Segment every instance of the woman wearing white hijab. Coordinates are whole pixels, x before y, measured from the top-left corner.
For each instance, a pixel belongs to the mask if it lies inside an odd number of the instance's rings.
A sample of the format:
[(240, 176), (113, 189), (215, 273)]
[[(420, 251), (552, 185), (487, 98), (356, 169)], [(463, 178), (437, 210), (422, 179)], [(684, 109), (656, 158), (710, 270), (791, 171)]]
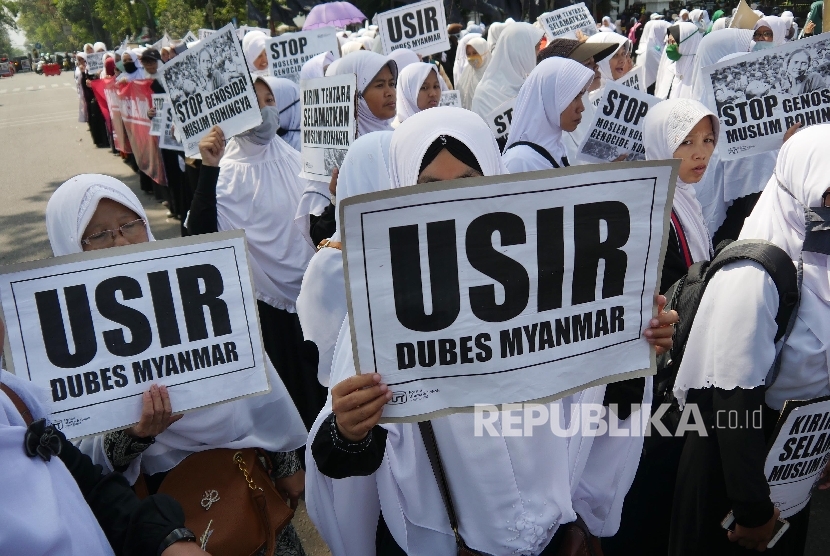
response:
[(366, 50), (363, 42), (356, 39), (353, 39), (342, 45), (341, 50), (342, 56), (345, 57), (352, 53), (357, 52), (362, 50)]
[(683, 22), (668, 28), (669, 42), (666, 48), (667, 57), (674, 67), (673, 76), (668, 93), (666, 98), (688, 98), (692, 95), (693, 83), (694, 63), (698, 47), (702, 39), (703, 35), (693, 23)]
[(244, 36), (242, 40), (242, 48), (247, 64), (249, 72), (255, 72), (268, 70), (269, 66), (268, 56), (265, 50), (266, 42), (269, 38), (263, 31), (251, 31)]
[[(272, 389), (269, 394), (239, 400), (191, 412), (176, 421), (152, 439), (130, 437), (128, 433), (121, 431), (83, 439), (78, 447), (107, 472), (120, 470), (131, 484), (135, 482), (140, 472), (150, 475), (167, 472), (192, 453), (217, 448), (262, 448), (272, 452), (288, 452), (302, 447), (304, 428), (295, 408), (272, 366), (268, 364), (266, 368)], [(108, 176), (88, 174), (74, 177), (60, 186), (50, 198), (46, 211), (47, 230), (53, 253), (58, 256), (154, 240), (143, 207), (132, 191), (120, 181)]]
[(601, 25), (599, 29), (600, 32), (616, 32), (616, 26), (611, 21), (610, 17), (604, 16), (601, 21)]
[(646, 84), (646, 88), (651, 94), (655, 94), (655, 84), (657, 80), (658, 72), (661, 63), (661, 59), (665, 57), (664, 53), (667, 30), (671, 25), (669, 22), (661, 19), (647, 21), (643, 32), (639, 48), (637, 54), (637, 64), (644, 67), (644, 79)]
[(782, 45), (787, 42), (787, 23), (781, 18), (777, 16), (763, 16), (755, 23), (753, 39), (750, 45), (750, 51), (754, 51)]
[(614, 51), (597, 62), (598, 67), (602, 76), (603, 83), (610, 80), (615, 81), (627, 73), (633, 68), (633, 64), (631, 60), (631, 42), (625, 37), (616, 33), (604, 33), (593, 35), (587, 39), (587, 43), (606, 43), (610, 44), (615, 43), (618, 45)]
[(74, 77), (76, 84), (76, 91), (79, 99), (78, 122), (85, 123), (88, 121), (88, 114), (82, 81), (86, 79), (85, 71), (86, 65), (86, 54), (82, 52), (78, 52), (76, 55), (76, 61), (74, 73)]
[(459, 40), (456, 57), (454, 63), (452, 71), (453, 71), (453, 83), (457, 83), (468, 62), (466, 56), (460, 55), (466, 52), (466, 46), (473, 38), (483, 38), (479, 33), (468, 33)]
[(497, 49), (476, 90), (471, 110), (486, 119), (493, 111), (508, 100), (515, 98), (525, 80), (536, 65), (536, 54), (540, 40), (545, 35), (543, 30), (528, 23), (518, 22), (508, 26), (502, 33), (501, 38), (503, 48)]
[(404, 48), (400, 48), (393, 51), (387, 58), (395, 61), (399, 74), (409, 65), (421, 62), (420, 57), (412, 50)]
[(464, 56), (467, 62), (458, 79), (456, 88), (460, 93), (462, 107), (469, 110), (471, 109), (475, 91), (491, 61), (492, 56), (486, 41), (479, 36), (473, 38), (466, 43), (464, 50), (459, 50), (456, 56)]
[(358, 136), (375, 131), (392, 130), (391, 123), (396, 114), (396, 86), (398, 75), (398, 69), (394, 61), (373, 52), (360, 51), (343, 58), (337, 66), (336, 71), (337, 75), (353, 73), (357, 76), (358, 101), (357, 118)]
[(334, 57), (332, 53), (328, 51), (315, 56), (306, 62), (303, 66), (300, 73), (300, 81), (324, 77), (326, 70), (330, 65), (334, 59)]
[(121, 62), (123, 63), (125, 70), (116, 80), (119, 83), (132, 81), (145, 78), (143, 68), (139, 67), (139, 60), (140, 56), (136, 49), (124, 51), (121, 56)]
[(489, 49), (492, 53), (495, 49), (497, 45), (498, 40), (502, 33), (504, 31), (508, 24), (499, 22), (495, 22), (490, 25), (487, 34), (487, 42)]
[(448, 89), (438, 71), (438, 67), (433, 64), (419, 62), (407, 66), (399, 75), (397, 85), (397, 115), (392, 125), (393, 129), (409, 117), (420, 111), (436, 107), (440, 104), (441, 94)]
[(301, 141), (300, 130), (301, 120), (300, 89), (297, 84), (288, 79), (282, 78), (266, 77), (266, 82), (270, 87), (276, 99), (276, 105), (279, 111), (279, 126), (277, 130), (277, 135), (298, 152), (301, 150)]
[[(763, 549), (772, 535), (772, 527), (779, 510), (772, 503), (764, 467), (768, 436), (786, 400), (810, 400), (830, 395), (830, 362), (827, 355), (830, 344), (830, 240), (826, 227), (830, 203), (827, 178), (830, 166), (825, 147), (830, 139), (829, 125), (814, 125), (798, 133), (781, 147), (775, 170), (739, 238), (767, 240), (785, 251), (796, 267), (802, 265), (801, 298), (782, 345), (774, 342), (778, 327), (775, 318), (782, 301), (773, 282), (761, 266), (747, 261), (728, 264), (713, 277), (702, 298), (673, 390), (680, 404), (698, 402), (703, 408), (707, 428), (714, 420), (715, 411), (762, 413), (762, 428), (746, 425), (740, 428), (708, 428), (717, 434), (704, 438), (693, 432), (686, 439), (678, 480), (672, 529), (672, 554), (701, 553), (718, 554), (728, 552), (737, 540), (748, 548)], [(774, 549), (775, 554), (804, 554), (809, 505), (787, 518), (791, 525)], [(729, 536), (719, 527), (723, 507), (734, 512), (737, 528)], [(830, 476), (826, 467), (818, 488), (830, 488)], [(768, 374), (777, 356), (781, 356), (778, 376)]]
[(575, 130), (581, 120), (584, 109), (583, 96), (594, 79), (594, 72), (578, 62), (565, 58), (551, 57), (539, 63), (522, 86), (517, 97), (509, 138), (503, 156), (503, 161), (509, 173), (514, 173), (564, 167), (569, 165), (566, 148), (562, 137), (563, 131), (570, 132)]

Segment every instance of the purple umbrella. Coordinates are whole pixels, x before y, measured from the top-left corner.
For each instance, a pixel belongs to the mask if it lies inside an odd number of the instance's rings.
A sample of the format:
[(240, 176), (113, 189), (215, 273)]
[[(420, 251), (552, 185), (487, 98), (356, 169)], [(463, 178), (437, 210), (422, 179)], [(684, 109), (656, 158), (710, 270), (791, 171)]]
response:
[(314, 6), (308, 15), (303, 26), (303, 30), (309, 30), (327, 26), (340, 27), (345, 27), (351, 24), (360, 23), (368, 18), (357, 8), (349, 2), (330, 2)]

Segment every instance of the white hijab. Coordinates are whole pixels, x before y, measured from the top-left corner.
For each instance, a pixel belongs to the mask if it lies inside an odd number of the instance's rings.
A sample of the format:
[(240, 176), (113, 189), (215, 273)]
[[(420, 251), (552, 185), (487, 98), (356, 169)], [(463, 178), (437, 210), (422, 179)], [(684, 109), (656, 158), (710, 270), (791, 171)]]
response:
[(562, 139), (562, 130), (560, 126), (560, 117), (562, 113), (574, 99), (594, 79), (594, 72), (579, 63), (567, 58), (553, 57), (544, 60), (537, 65), (523, 85), (517, 97), (508, 143), (503, 156), (504, 164), (510, 173), (547, 169), (551, 168), (550, 163), (529, 147), (520, 145), (512, 148), (510, 146), (520, 141), (535, 143), (543, 148), (562, 166), (560, 160), (568, 154)]
[[(695, 125), (706, 117), (710, 117), (716, 142), (719, 130), (719, 122), (716, 116), (701, 103), (690, 99), (673, 99), (659, 103), (650, 109), (644, 124), (644, 143), (647, 160), (670, 160), (674, 158), (674, 153)], [(682, 182), (678, 176), (673, 205), (673, 209), (677, 215), (688, 243), (693, 261), (697, 262), (710, 259), (712, 255), (711, 237), (703, 217), (700, 204), (696, 198), (694, 185)], [(710, 161), (707, 175), (710, 171), (714, 162)]]
[(493, 54), (493, 58), (476, 90), (471, 109), (483, 118), (488, 117), (498, 106), (515, 97), (527, 77), (536, 65), (536, 54), (535, 47), (544, 34), (543, 30), (528, 23), (520, 22), (509, 25), (502, 33), (499, 47)]
[(379, 54), (368, 51), (357, 51), (346, 57), (342, 58), (335, 71), (337, 75), (352, 73), (356, 74), (357, 78), (358, 101), (357, 118), (358, 136), (377, 131), (392, 131), (391, 124), (394, 118), (386, 119), (380, 119), (372, 113), (362, 95), (365, 90), (379, 72), (386, 66), (390, 68), (393, 78), (397, 79), (398, 71), (395, 62)]
[(248, 70), (251, 71), (258, 71), (253, 62), (264, 52), (266, 45), (266, 41), (270, 38), (263, 31), (252, 31), (247, 33), (242, 40), (242, 48), (247, 62)]
[(325, 76), (325, 68), (331, 64), (334, 58), (333, 54), (328, 51), (315, 56), (306, 62), (303, 66), (300, 73), (300, 80), (303, 81), (323, 77)]
[(421, 63), (421, 60), (415, 52), (409, 49), (401, 48), (393, 51), (388, 57), (388, 59), (393, 60), (397, 65), (399, 76), (400, 76), (405, 68), (411, 64)]
[[(789, 26), (785, 20), (777, 16), (770, 15), (762, 17), (757, 21), (753, 30), (757, 30), (761, 27), (769, 27), (773, 33), (773, 43), (776, 47), (787, 43), (786, 37)], [(750, 45), (750, 50), (754, 47), (755, 41), (753, 40)]]
[(494, 51), (497, 45), (498, 40), (501, 34), (507, 26), (507, 23), (495, 22), (490, 25), (487, 36), (487, 43), (490, 50), (492, 53)]
[(420, 62), (409, 65), (400, 72), (397, 83), (397, 115), (392, 125), (394, 128), (409, 117), (421, 111), (418, 107), (417, 102), (420, 89), (430, 72), (434, 72), (440, 86), (442, 92), (446, 91), (447, 87), (439, 73), (436, 65)]
[(614, 43), (618, 45), (616, 49), (601, 60), (597, 64), (602, 75), (603, 83), (607, 81), (613, 81), (613, 77), (610, 66), (611, 59), (616, 55), (620, 48), (630, 49), (630, 41), (625, 37), (616, 33), (597, 33), (588, 38), (586, 42), (591, 43), (606, 43), (610, 44)]
[(691, 98), (693, 88), (694, 64), (698, 48), (703, 36), (695, 24), (688, 22), (678, 23), (680, 40), (678, 46), (678, 52), (682, 55), (680, 59), (675, 62), (675, 70), (669, 98)]
[(301, 137), (301, 118), (300, 89), (298, 85), (289, 79), (272, 77), (262, 77), (272, 90), (279, 112), (279, 125), (278, 134), (286, 143), (299, 152), (302, 146)]
[[(297, 411), (282, 382), (269, 361), (266, 368), (272, 390), (268, 394), (246, 398), (190, 412), (157, 437), (155, 443), (132, 462), (124, 474), (131, 483), (135, 481), (140, 470), (152, 474), (172, 469), (190, 453), (216, 448), (229, 448), (258, 447), (273, 451), (288, 451), (303, 446), (305, 439), (305, 429)], [(86, 174), (72, 178), (60, 186), (51, 197), (46, 208), (47, 231), (55, 256), (82, 252), (80, 239), (100, 200), (105, 197), (125, 206), (146, 220), (146, 213), (134, 193), (120, 181), (109, 176)], [(107, 471), (114, 470), (105, 454), (102, 435), (81, 440), (79, 448)], [(147, 225), (148, 241), (155, 241), (148, 225)]]
[[(113, 550), (73, 477), (58, 457), (53, 457), (47, 462), (38, 457), (29, 457), (24, 450), (24, 442), (27, 426), (17, 409), (5, 393), (0, 393), (0, 459), (2, 466), (0, 477), (0, 553), (7, 555), (49, 556), (58, 552), (67, 556), (113, 556)], [(0, 369), (0, 382), (12, 389), (24, 402), (36, 420), (47, 417), (48, 393), (36, 391), (32, 384)]]
[(350, 54), (357, 52), (361, 50), (366, 50), (363, 42), (356, 39), (353, 39), (342, 45), (341, 50), (342, 56), (345, 57)]
[[(297, 302), (297, 311), (305, 338), (317, 346), (319, 356), (317, 376), (322, 385), (329, 386), (329, 379), (336, 341), (347, 310), (342, 252), (334, 248), (322, 248), (312, 258), (306, 270)], [(383, 131), (369, 134), (358, 139), (348, 151), (338, 176), (337, 203), (356, 195), (389, 189), (388, 158), (392, 132)], [(332, 237), (332, 241), (340, 241), (339, 214), (337, 209), (338, 229)]]
[(648, 47), (645, 74), (645, 79), (647, 86), (655, 85), (654, 95), (661, 99), (666, 97), (673, 76), (674, 66), (666, 56), (665, 51), (667, 36), (667, 30), (672, 24), (664, 20), (655, 20), (652, 28), (652, 32), (648, 40)]
[(462, 37), (459, 41), (456, 53), (456, 56), (453, 68), (453, 83), (457, 82), (468, 64), (466, 56), (466, 46), (473, 38), (482, 38), (481, 34), (477, 33), (468, 33)]
[(616, 32), (616, 26), (611, 22), (610, 17), (604, 16), (601, 21), (601, 26), (599, 31), (604, 32)]
[[(467, 62), (460, 76), (456, 81), (456, 89), (460, 92), (462, 107), (466, 109), (471, 109), (475, 91), (492, 59), (492, 55), (485, 40), (479, 36), (475, 36), (466, 43), (474, 49), (481, 57), (483, 62), (480, 68), (475, 68)], [(462, 51), (459, 45), (459, 50), (455, 57), (463, 56), (466, 61), (466, 45)]]

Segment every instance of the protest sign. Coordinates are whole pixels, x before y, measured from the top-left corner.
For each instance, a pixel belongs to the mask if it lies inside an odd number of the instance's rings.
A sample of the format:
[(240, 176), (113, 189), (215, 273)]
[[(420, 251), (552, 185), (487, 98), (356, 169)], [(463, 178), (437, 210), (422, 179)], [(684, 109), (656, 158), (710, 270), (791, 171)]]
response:
[(737, 10), (730, 21), (729, 27), (733, 28), (749, 30), (753, 30), (755, 25), (760, 18), (749, 5), (745, 0), (740, 0), (737, 6)]
[(188, 44), (196, 41), (197, 37), (191, 32), (193, 31), (188, 31), (186, 35), (182, 38), (182, 41), (186, 44)]
[(11, 72), (10, 62), (0, 62), (0, 73), (5, 74), (7, 74)]
[(152, 103), (155, 110), (155, 115), (151, 120), (151, 128), (149, 132), (151, 136), (161, 136), (164, 128), (164, 119), (163, 108), (167, 98), (167, 94), (152, 94)]
[(720, 134), (718, 147), (722, 160), (731, 160), (780, 148), (786, 131), (797, 122), (805, 126), (830, 122), (830, 92), (828, 85), (830, 74), (830, 64), (825, 63), (825, 57), (830, 51), (830, 36), (822, 34), (813, 37), (792, 42), (773, 48), (750, 53), (703, 68), (702, 75), (707, 94), (706, 103), (720, 118)]
[(159, 139), (150, 135), (151, 123), (147, 113), (152, 105), (152, 80), (136, 80), (131, 82), (117, 84), (117, 93), (119, 101), (120, 117), (123, 123), (135, 161), (140, 170), (158, 184), (163, 185), (167, 184), (163, 161), (160, 155), (159, 146)]
[(443, 106), (462, 107), (460, 93), (458, 90), (443, 91), (441, 97), (439, 104), (439, 106)]
[(161, 81), (169, 95), (182, 133), (186, 156), (192, 156), (198, 153), (198, 142), (215, 125), (219, 125), (227, 138), (259, 125), (262, 119), (252, 81), (232, 24), (228, 24), (217, 32), (168, 62), (160, 69)]
[(616, 81), (619, 84), (636, 90), (645, 92), (646, 88), (644, 85), (644, 66), (635, 66), (635, 67)]
[(332, 52), (334, 59), (340, 58), (336, 30), (332, 27), (324, 27), (317, 29), (292, 33), (287, 33), (267, 40), (265, 49), (269, 60), (270, 76), (287, 78), (298, 84), (300, 71), (305, 63), (313, 57), (324, 52)]
[(0, 268), (0, 295), (10, 350), (4, 353), (14, 372), (51, 395), (51, 420), (71, 439), (129, 426), (140, 419), (143, 393), (154, 383), (167, 385), (176, 413), (269, 391), (261, 338), (243, 231), (229, 232), (92, 251)]
[(643, 134), (645, 117), (651, 107), (657, 104), (661, 99), (619, 84), (619, 81), (608, 81), (603, 89), (590, 126), (578, 148), (579, 158), (594, 163), (614, 161), (624, 154), (629, 161), (645, 159), (645, 149), (643, 143)]
[(356, 77), (353, 73), (303, 81), (301, 88), (301, 100), (302, 170), (301, 177), (329, 183), (333, 168), (340, 168), (347, 152), (356, 137)]
[(515, 105), (516, 99), (512, 98), (498, 106), (485, 120), (493, 133), (497, 141), (503, 142), (507, 140), (512, 122), (512, 116)]
[(203, 40), (217, 32), (216, 30), (204, 29), (199, 29), (198, 32), (198, 40)]
[(242, 40), (247, 33), (254, 31), (258, 31), (263, 32), (266, 36), (270, 37), (271, 33), (270, 29), (253, 27), (245, 26), (244, 25), (239, 27), (236, 31), (237, 36), (239, 40)]
[(379, 28), (383, 53), (387, 55), (398, 48), (406, 48), (423, 56), (446, 51), (450, 49), (444, 6), (442, 0), (426, 0), (377, 14), (377, 24)]
[(539, 16), (538, 20), (550, 41), (558, 38), (581, 39), (586, 38), (598, 32), (594, 18), (584, 3), (577, 3)]
[(422, 420), (484, 403), (493, 404), (555, 399), (586, 387), (655, 373), (654, 354), (642, 334), (656, 310), (654, 303), (665, 248), (678, 161), (654, 161), (567, 169), (442, 182), (357, 196), (343, 202), (340, 211), (350, 325), (355, 366), (359, 373), (378, 372), (394, 395), (384, 409), (383, 420)]
[[(787, 401), (777, 423), (773, 441), (765, 463), (765, 474), (769, 483), (771, 500), (779, 510), (781, 518), (787, 518), (797, 513), (809, 502), (814, 485), (819, 479), (830, 457), (830, 396), (808, 401)], [(761, 425), (761, 416), (759, 410), (757, 427)]]
[(183, 143), (176, 138), (174, 134), (175, 118), (173, 112), (172, 105), (168, 100), (164, 103), (163, 110), (164, 126), (160, 141), (160, 147), (164, 149), (180, 151), (184, 151)]
[(160, 51), (161, 49), (170, 45), (171, 44), (171, 40), (168, 34), (165, 32), (162, 38), (152, 45), (150, 47)]
[(104, 64), (103, 60), (104, 52), (95, 52), (97, 53), (87, 54), (86, 59), (87, 64), (86, 73), (89, 75), (94, 75), (100, 73), (104, 68)]

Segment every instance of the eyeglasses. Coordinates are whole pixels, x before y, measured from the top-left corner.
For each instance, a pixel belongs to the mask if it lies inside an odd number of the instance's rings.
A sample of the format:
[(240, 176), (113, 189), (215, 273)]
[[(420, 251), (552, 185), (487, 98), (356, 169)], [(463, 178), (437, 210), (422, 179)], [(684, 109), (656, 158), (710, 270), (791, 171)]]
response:
[(767, 40), (772, 40), (774, 36), (772, 31), (762, 31), (758, 32), (756, 31), (753, 35), (753, 40), (763, 39)]
[(825, 208), (830, 208), (830, 191), (826, 191), (822, 196), (822, 206)]
[(115, 241), (117, 233), (120, 233), (125, 239), (130, 240), (138, 239), (142, 236), (142, 232), (146, 233), (146, 228), (144, 227), (146, 223), (144, 219), (139, 218), (123, 225), (115, 229), (105, 230), (91, 235), (81, 240), (82, 245), (89, 245), (95, 248), (102, 248), (111, 246)]

